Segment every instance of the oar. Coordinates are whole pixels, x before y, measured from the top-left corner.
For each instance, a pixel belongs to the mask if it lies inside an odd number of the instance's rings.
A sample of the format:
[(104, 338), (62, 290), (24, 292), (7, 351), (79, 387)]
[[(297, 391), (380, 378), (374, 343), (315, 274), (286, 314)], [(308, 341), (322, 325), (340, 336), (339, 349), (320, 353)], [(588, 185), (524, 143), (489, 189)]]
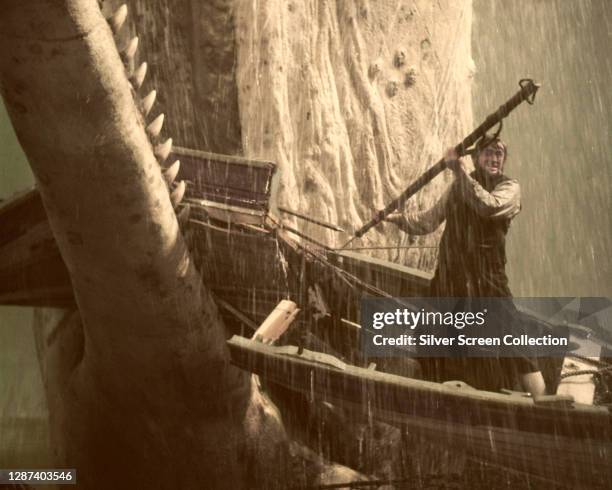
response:
[[(490, 129), (501, 122), (508, 114), (524, 101), (533, 104), (536, 92), (542, 86), (529, 79), (523, 79), (519, 81), (520, 90), (494, 112), (487, 117), (484, 122), (471, 133), (460, 143), (455, 146), (455, 150), (459, 156), (464, 155), (468, 149)], [(399, 205), (404, 202), (415, 194), (447, 167), (443, 158), (426, 171), (415, 181), (403, 191), (401, 195), (392, 201), (383, 209), (379, 211), (373, 219), (365, 224), (355, 232), (353, 237), (344, 244), (340, 249), (345, 249), (354, 240), (364, 235), (365, 233), (385, 219), (386, 216), (398, 209)]]

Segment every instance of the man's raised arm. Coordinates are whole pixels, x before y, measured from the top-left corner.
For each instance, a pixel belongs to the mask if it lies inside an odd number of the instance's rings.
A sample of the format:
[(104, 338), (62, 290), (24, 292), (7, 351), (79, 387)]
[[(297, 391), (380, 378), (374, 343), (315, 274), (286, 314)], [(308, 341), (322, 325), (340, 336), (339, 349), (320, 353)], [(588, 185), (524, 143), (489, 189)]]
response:
[(424, 235), (434, 232), (442, 223), (446, 217), (446, 207), (450, 191), (450, 186), (438, 201), (430, 209), (423, 211), (404, 214), (399, 212), (388, 215), (384, 220), (396, 224), (402, 231), (414, 235)]

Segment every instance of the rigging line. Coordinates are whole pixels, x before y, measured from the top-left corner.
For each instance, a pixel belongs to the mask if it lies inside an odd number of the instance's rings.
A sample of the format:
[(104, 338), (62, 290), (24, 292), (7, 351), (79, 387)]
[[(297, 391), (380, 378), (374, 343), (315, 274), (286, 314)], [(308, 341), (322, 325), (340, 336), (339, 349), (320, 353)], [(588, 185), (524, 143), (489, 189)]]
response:
[[(383, 297), (393, 297), (392, 295), (381, 289), (375, 286), (364, 281), (357, 276), (330, 262), (325, 255), (321, 254), (317, 256), (314, 252), (313, 255), (325, 265), (335, 270), (335, 272), (342, 276), (345, 281), (351, 281), (359, 285), (364, 289), (368, 290)], [(329, 248), (327, 251), (330, 252)], [(354, 285), (351, 286), (354, 288)]]
[(363, 289), (368, 290), (382, 297), (393, 297), (385, 291), (380, 289), (375, 286), (364, 281), (355, 275), (330, 262), (323, 254), (319, 254), (311, 250), (305, 250), (327, 267), (332, 269), (355, 290), (355, 284), (359, 285)]
[[(331, 263), (329, 261), (324, 255), (313, 249), (306, 247), (297, 241), (295, 242), (302, 252), (309, 255), (320, 263), (324, 266), (333, 270), (337, 273), (340, 278), (347, 283), (347, 285), (353, 289), (355, 289), (355, 284), (351, 283), (351, 282), (347, 276), (350, 277), (351, 276), (347, 272)], [(282, 226), (275, 219), (270, 216), (271, 221), (277, 225), (281, 230)], [(362, 281), (355, 277), (353, 282), (361, 283)], [(362, 286), (363, 288), (368, 286), (365, 282)], [(329, 248), (325, 247), (323, 248), (326, 250)]]
[(330, 263), (328, 259), (323, 255), (311, 249), (306, 248), (302, 247), (303, 252), (310, 255), (313, 259), (317, 261), (324, 266), (334, 271), (340, 279), (346, 283), (352, 290), (356, 289), (356, 286), (343, 274), (343, 270), (337, 267)]
[[(330, 262), (324, 254), (309, 248), (305, 247), (298, 242), (297, 243), (302, 251), (310, 255), (325, 266), (335, 271), (351, 288), (355, 289), (355, 284), (359, 285), (362, 288), (383, 297), (393, 297), (388, 293), (366, 282), (354, 275)], [(268, 215), (271, 221), (279, 227), (279, 229), (283, 229), (282, 225), (270, 215)], [(323, 246), (323, 250), (330, 250), (327, 246)]]

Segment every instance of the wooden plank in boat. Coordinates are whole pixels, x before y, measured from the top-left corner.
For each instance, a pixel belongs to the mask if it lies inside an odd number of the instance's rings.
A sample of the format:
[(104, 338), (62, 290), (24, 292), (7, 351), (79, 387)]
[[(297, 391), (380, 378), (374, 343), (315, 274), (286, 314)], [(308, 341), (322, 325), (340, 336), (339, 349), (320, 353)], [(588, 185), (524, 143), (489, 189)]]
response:
[(186, 199), (205, 207), (213, 218), (225, 221), (239, 221), (243, 219), (253, 223), (256, 217), (261, 223), (268, 210), (273, 178), (277, 165), (270, 161), (244, 158), (239, 156), (224, 155), (178, 147), (174, 147), (173, 152), (174, 158), (179, 159), (181, 163), (178, 178), (186, 182)]

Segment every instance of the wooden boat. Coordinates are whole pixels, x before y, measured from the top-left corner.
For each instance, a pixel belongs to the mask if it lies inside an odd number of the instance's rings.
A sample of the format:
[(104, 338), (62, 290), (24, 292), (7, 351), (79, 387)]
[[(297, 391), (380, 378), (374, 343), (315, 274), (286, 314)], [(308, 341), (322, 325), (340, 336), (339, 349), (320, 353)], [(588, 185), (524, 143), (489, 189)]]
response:
[(292, 346), (277, 347), (236, 336), (229, 341), (233, 362), (243, 368), (263, 376), (266, 380), (329, 402), (354, 412), (365, 421), (370, 417), (403, 427), (411, 433), (465, 453), (473, 458), (561, 484), (572, 482), (591, 487), (606, 487), (612, 475), (612, 419), (609, 408), (574, 403), (570, 397), (557, 396), (531, 397), (524, 393), (495, 393), (478, 390), (459, 381), (436, 383), (404, 377), (355, 366), (329, 355)]
[[(174, 148), (174, 155), (182, 161), (179, 178), (187, 182), (185, 203), (191, 207), (190, 219), (184, 230), (190, 243), (201, 274), (207, 285), (224, 304), (230, 304), (257, 323), (264, 318), (280, 299), (290, 296), (300, 304), (305, 304), (309, 287), (326, 290), (335, 303), (344, 302), (362, 290), (395, 296), (416, 296), (426, 291), (430, 276), (415, 269), (392, 264), (352, 252), (334, 252), (308, 242), (302, 244), (294, 239), (290, 231), (270, 219), (268, 206), (275, 166), (272, 162), (252, 160), (179, 148)], [(61, 307), (75, 303), (69, 277), (56, 245), (37, 189), (29, 189), (0, 205), (0, 304)], [(353, 322), (357, 317), (354, 312), (348, 315)]]
[[(460, 381), (437, 383), (399, 376), (368, 368), (358, 348), (360, 299), (366, 296), (412, 297), (425, 295), (430, 277), (422, 272), (353, 252), (332, 250), (312, 241), (296, 239), (297, 230), (288, 229), (270, 217), (269, 203), (275, 166), (272, 162), (245, 159), (179, 148), (174, 150), (182, 162), (180, 178), (188, 182), (185, 202), (192, 210), (184, 231), (204, 281), (213, 292), (229, 329), (236, 334), (228, 343), (234, 364), (262, 376), (264, 381), (329, 402), (359, 416), (368, 416), (401, 426), (432, 441), (464, 451), (468, 456), (557, 483), (578, 482), (592, 486), (605, 486), (612, 478), (612, 413), (609, 406), (576, 404), (571, 397), (554, 395), (535, 399), (523, 393), (494, 393), (476, 389)], [(39, 196), (34, 188), (0, 206), (0, 304), (65, 307), (75, 303), (69, 275), (57, 249)], [(270, 346), (246, 339), (284, 297), (293, 299), (304, 310), (280, 346)], [(548, 386), (558, 383), (559, 365), (547, 369)]]

